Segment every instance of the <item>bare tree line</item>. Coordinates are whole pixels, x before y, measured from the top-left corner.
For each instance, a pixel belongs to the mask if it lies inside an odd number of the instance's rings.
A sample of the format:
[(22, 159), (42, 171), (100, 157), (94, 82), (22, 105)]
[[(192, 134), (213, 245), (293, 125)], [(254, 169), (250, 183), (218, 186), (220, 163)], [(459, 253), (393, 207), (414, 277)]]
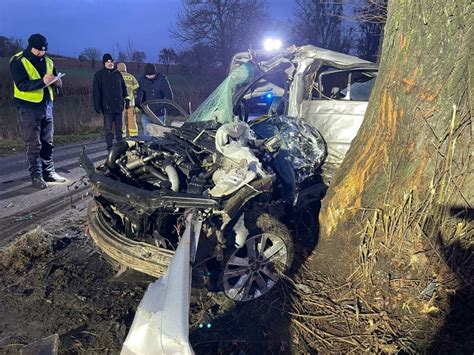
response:
[[(137, 71), (140, 71), (140, 66), (146, 58), (145, 52), (136, 50), (132, 51), (128, 54), (120, 50), (118, 52), (117, 60), (120, 62), (130, 61), (137, 64)], [(88, 60), (90, 61), (92, 69), (95, 69), (96, 62), (100, 60), (102, 53), (100, 49), (92, 47), (88, 47), (83, 50), (78, 57), (78, 58), (81, 63), (81, 67), (83, 61)]]
[(171, 35), (185, 48), (176, 55), (176, 63), (201, 71), (208, 67), (213, 68), (226, 67), (232, 55), (236, 52), (260, 48), (259, 44), (266, 35), (275, 33), (275, 27), (284, 31), (287, 44), (305, 45), (310, 44), (340, 52), (353, 54), (376, 62), (387, 14), (387, 0), (294, 0), (293, 11), (289, 15), (287, 20), (272, 20), (269, 16), (269, 7), (274, 4), (265, 0), (252, 1), (248, 0), (183, 0), (183, 8), (174, 27), (170, 29)]
[[(172, 64), (178, 64), (184, 69), (194, 72), (213, 71), (220, 68), (225, 70), (230, 59), (235, 52), (259, 48), (264, 37), (275, 32), (275, 27), (284, 33), (286, 44), (295, 44), (299, 45), (310, 44), (345, 53), (355, 54), (363, 58), (376, 61), (382, 37), (387, 11), (387, 0), (295, 0), (291, 12), (286, 20), (276, 20), (271, 18), (269, 8), (273, 5), (266, 0), (182, 0), (183, 8), (178, 15), (176, 23), (170, 30), (171, 35), (181, 47), (179, 51), (172, 48), (162, 48), (158, 53), (159, 62), (163, 64), (167, 74)], [(132, 40), (116, 44), (111, 51), (117, 61), (135, 63), (138, 72), (147, 58), (145, 52), (135, 49)], [(0, 36), (0, 56), (13, 55), (12, 51), (23, 48), (23, 40)], [(78, 55), (81, 67), (86, 59), (94, 70), (101, 57), (103, 51), (94, 47), (87, 47)]]
[[(136, 64), (136, 70), (139, 71), (146, 58), (146, 55), (144, 51), (135, 50), (131, 41), (127, 41), (126, 49), (122, 49), (119, 43), (116, 44), (116, 54), (114, 48), (114, 56), (118, 62), (132, 62)], [(90, 61), (91, 68), (95, 69), (97, 63), (102, 55), (102, 53), (100, 49), (93, 47), (88, 47), (81, 51), (78, 57), (81, 68), (83, 62), (87, 60)], [(166, 73), (167, 75), (171, 64), (176, 62), (177, 58), (177, 54), (173, 48), (163, 48), (159, 53), (159, 62), (165, 66)]]
[(5, 57), (13, 55), (19, 51), (23, 49), (24, 43), (22, 39), (16, 38), (12, 38), (14, 37), (9, 38), (0, 35), (0, 57)]

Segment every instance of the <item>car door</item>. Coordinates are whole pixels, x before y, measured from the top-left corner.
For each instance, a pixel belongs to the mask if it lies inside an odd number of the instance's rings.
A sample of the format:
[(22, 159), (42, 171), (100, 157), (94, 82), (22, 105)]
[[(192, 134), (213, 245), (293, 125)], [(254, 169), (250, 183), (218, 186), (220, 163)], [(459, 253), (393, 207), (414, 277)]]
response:
[(328, 148), (328, 156), (326, 160), (325, 168), (330, 176), (339, 167), (347, 152), (363, 121), (371, 91), (377, 74), (375, 70), (361, 69), (351, 69), (347, 70), (329, 70), (320, 72), (313, 84), (311, 96), (301, 102), (301, 116), (319, 131), (326, 141)]
[(148, 117), (152, 123), (160, 126), (171, 127), (179, 127), (185, 122), (189, 115), (180, 105), (173, 101), (165, 99), (161, 99), (157, 100), (150, 100), (140, 104), (144, 112)]

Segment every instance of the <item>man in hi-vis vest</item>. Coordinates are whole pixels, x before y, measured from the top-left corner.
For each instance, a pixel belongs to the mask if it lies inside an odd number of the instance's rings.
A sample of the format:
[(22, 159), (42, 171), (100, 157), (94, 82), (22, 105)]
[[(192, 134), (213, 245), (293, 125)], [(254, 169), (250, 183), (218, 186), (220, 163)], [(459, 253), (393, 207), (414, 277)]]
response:
[(67, 180), (55, 172), (53, 160), (53, 140), (54, 126), (52, 109), (53, 111), (54, 90), (62, 86), (61, 78), (56, 78), (57, 74), (52, 60), (44, 55), (48, 46), (46, 38), (40, 34), (32, 34), (28, 40), (28, 46), (25, 50), (14, 55), (10, 61), (10, 69), (14, 85), (14, 98), (20, 113), (19, 124), (22, 138), (27, 145), (27, 157), (29, 165), (29, 171), (34, 188), (44, 189), (48, 187), (47, 182), (56, 182), (63, 183)]

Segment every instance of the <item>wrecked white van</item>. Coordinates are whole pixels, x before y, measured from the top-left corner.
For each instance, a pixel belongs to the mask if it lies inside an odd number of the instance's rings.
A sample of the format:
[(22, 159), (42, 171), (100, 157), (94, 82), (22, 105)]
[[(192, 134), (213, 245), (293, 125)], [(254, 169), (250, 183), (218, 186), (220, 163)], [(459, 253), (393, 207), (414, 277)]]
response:
[(268, 73), (249, 90), (245, 93), (244, 101), (257, 97), (272, 99), (267, 111), (271, 114), (284, 114), (291, 117), (297, 117), (309, 123), (319, 131), (327, 144), (328, 155), (323, 166), (323, 174), (329, 181), (342, 161), (363, 120), (368, 103), (369, 98), (377, 76), (378, 69), (376, 64), (356, 57), (312, 46), (291, 47), (281, 52), (273, 54), (264, 51), (256, 52), (245, 52), (237, 54), (232, 59), (231, 68), (235, 68), (242, 63), (249, 61), (256, 61), (262, 69)]
[(362, 121), (377, 72), (375, 64), (350, 56), (310, 46), (292, 47), (277, 53), (252, 52), (240, 53), (233, 58), (229, 75), (190, 117), (173, 102), (162, 100), (145, 103), (143, 108), (156, 124), (151, 125), (147, 136), (129, 139), (115, 145), (108, 155), (105, 165), (96, 169), (86, 155), (81, 155), (81, 163), (87, 172), (94, 195), (88, 214), (88, 225), (91, 237), (108, 256), (122, 265), (156, 277), (164, 273), (180, 241), (184, 225), (184, 212), (196, 210), (202, 223), (196, 257), (193, 266), (193, 287), (223, 293), (233, 301), (250, 301), (270, 291), (282, 275), (290, 269), (293, 261), (294, 241), (288, 226), (289, 216), (273, 213), (280, 210), (289, 213), (302, 201), (300, 197), (320, 199), (325, 191), (322, 176), (328, 181), (343, 158)]

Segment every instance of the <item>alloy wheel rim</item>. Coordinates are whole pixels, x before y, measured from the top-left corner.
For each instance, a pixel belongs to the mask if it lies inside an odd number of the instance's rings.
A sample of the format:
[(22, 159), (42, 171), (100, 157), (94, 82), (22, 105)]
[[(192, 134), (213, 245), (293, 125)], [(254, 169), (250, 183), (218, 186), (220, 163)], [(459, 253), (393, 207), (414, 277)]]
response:
[(287, 264), (288, 257), (287, 248), (282, 238), (270, 233), (263, 233), (247, 239), (243, 247), (236, 250), (230, 257), (226, 264), (223, 276), (224, 291), (228, 297), (236, 301), (248, 301), (260, 297), (269, 291), (277, 282), (284, 271)]

